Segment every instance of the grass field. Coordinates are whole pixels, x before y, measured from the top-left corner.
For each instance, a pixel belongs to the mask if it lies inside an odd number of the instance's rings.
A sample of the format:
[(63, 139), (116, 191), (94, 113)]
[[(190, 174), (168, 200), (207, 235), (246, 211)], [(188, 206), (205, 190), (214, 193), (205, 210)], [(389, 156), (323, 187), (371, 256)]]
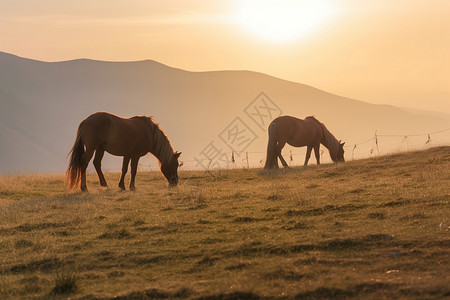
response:
[(265, 173), (259, 169), (206, 172), (180, 172), (180, 186), (169, 190), (160, 173), (138, 173), (135, 192), (121, 191), (116, 187), (120, 174), (106, 174), (110, 189), (99, 188), (95, 173), (88, 176), (89, 193), (68, 192), (63, 175), (0, 176), (0, 298), (142, 299), (159, 298), (224, 299), (324, 299), (328, 298), (383, 299), (442, 299), (450, 296), (450, 146), (332, 165), (312, 166)]

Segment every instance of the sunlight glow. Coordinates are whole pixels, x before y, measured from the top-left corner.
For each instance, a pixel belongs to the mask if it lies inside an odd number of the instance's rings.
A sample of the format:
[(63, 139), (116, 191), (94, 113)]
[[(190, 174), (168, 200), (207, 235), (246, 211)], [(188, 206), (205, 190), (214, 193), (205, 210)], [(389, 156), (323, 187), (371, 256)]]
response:
[(242, 26), (253, 35), (258, 36), (266, 40), (273, 41), (290, 41), (310, 34), (331, 18), (336, 9), (332, 0), (249, 0), (241, 0), (237, 2), (237, 9), (235, 17), (236, 22)]

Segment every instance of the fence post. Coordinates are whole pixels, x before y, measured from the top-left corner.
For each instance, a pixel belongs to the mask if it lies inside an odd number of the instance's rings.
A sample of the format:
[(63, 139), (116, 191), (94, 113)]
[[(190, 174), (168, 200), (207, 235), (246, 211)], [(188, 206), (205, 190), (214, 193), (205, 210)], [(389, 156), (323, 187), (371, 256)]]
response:
[(246, 152), (246, 155), (247, 167), (249, 170), (249, 163), (248, 152)]
[(375, 132), (375, 142), (377, 150), (378, 156), (379, 154), (379, 149), (378, 142), (377, 129)]

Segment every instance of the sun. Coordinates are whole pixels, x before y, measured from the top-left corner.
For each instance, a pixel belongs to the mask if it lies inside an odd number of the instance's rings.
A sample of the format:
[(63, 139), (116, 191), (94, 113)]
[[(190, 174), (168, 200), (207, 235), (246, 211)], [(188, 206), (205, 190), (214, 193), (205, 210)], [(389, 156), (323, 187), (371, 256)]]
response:
[(235, 16), (235, 21), (253, 35), (269, 41), (291, 41), (309, 35), (326, 23), (331, 18), (335, 11), (333, 0), (241, 0), (237, 2), (237, 8)]

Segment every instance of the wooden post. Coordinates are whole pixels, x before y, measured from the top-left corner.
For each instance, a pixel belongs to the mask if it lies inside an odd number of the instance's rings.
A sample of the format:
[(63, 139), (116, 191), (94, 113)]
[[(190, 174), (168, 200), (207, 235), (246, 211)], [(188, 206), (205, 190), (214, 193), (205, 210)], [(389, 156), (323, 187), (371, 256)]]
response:
[(249, 165), (248, 152), (246, 152), (246, 155), (247, 167), (249, 170)]
[(379, 154), (379, 149), (378, 142), (377, 131), (375, 131), (375, 142), (377, 150), (378, 156)]

